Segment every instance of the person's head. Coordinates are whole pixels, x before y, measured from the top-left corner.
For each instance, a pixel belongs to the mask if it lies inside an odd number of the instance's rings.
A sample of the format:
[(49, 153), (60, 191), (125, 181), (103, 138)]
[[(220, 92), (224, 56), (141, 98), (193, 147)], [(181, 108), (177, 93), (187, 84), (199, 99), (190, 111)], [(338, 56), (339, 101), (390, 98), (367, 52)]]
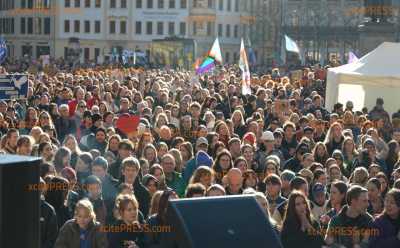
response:
[(317, 183), (313, 185), (312, 190), (312, 196), (314, 201), (317, 205), (321, 206), (325, 203), (326, 199), (326, 187), (323, 185), (319, 183)]
[(239, 168), (241, 170), (242, 174), (248, 169), (248, 165), (247, 161), (244, 157), (240, 156), (241, 157), (236, 158), (234, 162), (234, 168)]
[(295, 190), (289, 196), (287, 208), (285, 214), (284, 221), (284, 225), (283, 223), (284, 229), (288, 225), (295, 225), (299, 227), (300, 225), (300, 220), (302, 216), (306, 217), (311, 223), (311, 212), (309, 204), (307, 197), (303, 192)]
[(389, 183), (388, 177), (387, 177), (385, 173), (382, 172), (378, 172), (375, 177), (379, 180), (381, 184), (381, 188), (380, 190), (383, 196), (384, 195), (385, 195), (388, 189)]
[(146, 145), (143, 150), (143, 157), (149, 161), (150, 163), (154, 163), (157, 159), (157, 150), (153, 144), (150, 143)]
[(217, 184), (214, 184), (212, 185), (208, 188), (206, 192), (206, 196), (225, 196), (226, 194), (225, 190), (221, 185)]
[(196, 142), (196, 152), (201, 151), (207, 152), (209, 144), (208, 145), (208, 140), (204, 137), (199, 137)]
[(356, 212), (360, 214), (361, 214), (365, 213), (367, 209), (369, 204), (368, 199), (368, 190), (365, 188), (358, 185), (353, 185), (348, 189), (346, 197), (346, 201), (349, 206), (350, 207)]
[(165, 174), (172, 174), (175, 169), (176, 164), (175, 163), (175, 159), (172, 155), (167, 153), (168, 154), (164, 154), (161, 158), (161, 165), (163, 169)]
[(161, 196), (163, 192), (164, 191), (158, 190), (152, 196), (150, 206), (149, 216), (156, 214), (158, 211), (159, 204)]
[(104, 157), (100, 156), (93, 161), (92, 166), (92, 174), (100, 178), (100, 179), (104, 179), (107, 174), (108, 166), (108, 162)]
[(266, 151), (270, 151), (274, 149), (275, 141), (275, 139), (273, 133), (270, 131), (264, 131), (260, 139), (262, 143), (262, 145), (265, 149)]
[(218, 153), (215, 160), (213, 167), (213, 168), (217, 173), (226, 172), (231, 168), (233, 167), (232, 159), (231, 155), (229, 151), (225, 149), (224, 149)]
[(63, 207), (69, 190), (69, 184), (68, 180), (62, 177), (56, 176), (48, 178), (49, 179), (45, 178), (46, 183), (47, 183), (46, 200), (51, 206), (53, 206), (56, 211)]
[(368, 194), (369, 200), (377, 200), (381, 195), (381, 185), (380, 181), (376, 178), (370, 178), (367, 183)]
[(264, 182), (266, 186), (266, 191), (265, 193), (272, 197), (276, 197), (280, 194), (281, 186), (282, 188), (282, 183), (280, 177), (275, 174), (269, 174), (264, 180)]
[(384, 203), (384, 213), (388, 215), (390, 218), (394, 219), (398, 219), (400, 215), (400, 189), (396, 189), (391, 189), (386, 195)]
[(94, 175), (91, 175), (87, 177), (85, 181), (85, 188), (87, 192), (89, 199), (94, 200), (95, 200), (101, 197), (101, 181), (98, 177)]
[(159, 186), (159, 181), (153, 175), (149, 174), (146, 174), (142, 179), (143, 184), (148, 190), (150, 194), (151, 195), (152, 195), (158, 190)]
[(57, 171), (61, 171), (64, 167), (70, 166), (71, 155), (71, 151), (66, 147), (62, 146), (57, 151), (54, 158), (54, 165)]
[(290, 170), (284, 170), (281, 174), (280, 176), (282, 184), (281, 186), (283, 190), (290, 190), (290, 184), (291, 180), (295, 178), (295, 176), (296, 176), (294, 172)]
[(183, 142), (179, 147), (180, 153), (181, 151), (182, 159), (185, 161), (187, 161), (193, 158), (193, 147), (191, 143), (189, 142)]
[(332, 182), (336, 180), (341, 180), (342, 178), (342, 174), (339, 166), (335, 164), (332, 165), (328, 167), (328, 171), (329, 181)]
[(304, 178), (297, 176), (291, 180), (290, 183), (290, 187), (292, 191), (295, 190), (297, 190), (303, 192), (305, 196), (308, 196), (309, 189), (307, 181)]
[(186, 190), (185, 195), (186, 198), (202, 197), (205, 196), (206, 189), (204, 185), (200, 183), (195, 183), (193, 184), (189, 184), (189, 185)]
[(6, 142), (7, 146), (8, 146), (13, 149), (16, 149), (18, 137), (19, 137), (19, 131), (17, 129), (11, 128), (7, 131), (6, 138)]
[(340, 204), (342, 206), (346, 204), (346, 196), (348, 188), (347, 184), (342, 181), (336, 181), (331, 184), (330, 195), (330, 200), (332, 205)]
[(21, 135), (20, 137), (19, 135), (17, 142), (17, 146), (16, 151), (18, 155), (31, 156), (34, 142), (30, 136), (25, 135)]
[(369, 174), (366, 168), (362, 167), (357, 167), (353, 172), (351, 175), (349, 179), (350, 181), (350, 183), (359, 185), (363, 187), (365, 186), (369, 177)]
[(206, 166), (199, 166), (194, 172), (192, 177), (190, 181), (190, 184), (199, 183), (203, 184), (206, 187), (210, 187), (214, 180), (214, 173), (212, 169)]
[(76, 222), (79, 226), (80, 228), (85, 230), (92, 221), (93, 224), (96, 220), (96, 216), (92, 203), (87, 199), (83, 199), (79, 201), (76, 204), (74, 212), (74, 217)]
[(60, 175), (64, 178), (68, 180), (70, 186), (70, 190), (71, 188), (72, 190), (77, 182), (77, 176), (75, 170), (71, 167), (64, 167), (66, 168), (62, 169)]
[(127, 158), (127, 157), (131, 156), (134, 150), (134, 146), (131, 141), (127, 139), (124, 139), (120, 141), (118, 147), (118, 152), (121, 159)]
[(137, 176), (138, 176), (140, 169), (140, 164), (138, 160), (134, 157), (127, 157), (122, 161), (121, 168), (123, 176), (124, 176), (125, 182), (133, 184), (135, 181)]
[(227, 175), (227, 177), (228, 187), (231, 193), (239, 193), (242, 187), (243, 178), (242, 177), (242, 172), (237, 168), (234, 168), (230, 169)]
[(116, 207), (118, 211), (118, 213), (122, 221), (123, 221), (127, 224), (133, 224), (137, 221), (138, 221), (139, 204), (134, 195), (130, 194), (122, 194), (117, 197), (116, 202)]

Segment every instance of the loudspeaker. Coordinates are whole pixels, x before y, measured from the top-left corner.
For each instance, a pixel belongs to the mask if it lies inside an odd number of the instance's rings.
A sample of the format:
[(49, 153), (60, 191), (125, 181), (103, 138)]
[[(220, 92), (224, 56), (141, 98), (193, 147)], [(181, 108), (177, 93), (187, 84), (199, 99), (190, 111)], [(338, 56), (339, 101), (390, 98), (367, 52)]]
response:
[(230, 247), (228, 248), (258, 247), (281, 248), (280, 240), (270, 223), (265, 213), (252, 195), (242, 195), (238, 196), (212, 197), (170, 200), (167, 210), (167, 222), (170, 227), (171, 233), (164, 235), (167, 239), (162, 243), (164, 247), (195, 248)]
[(8, 248), (15, 247), (19, 247), (40, 248), (40, 238), (39, 231), (40, 223), (39, 219), (40, 213), (40, 193), (38, 189), (40, 173), (39, 169), (41, 158), (12, 155), (0, 155), (0, 247)]

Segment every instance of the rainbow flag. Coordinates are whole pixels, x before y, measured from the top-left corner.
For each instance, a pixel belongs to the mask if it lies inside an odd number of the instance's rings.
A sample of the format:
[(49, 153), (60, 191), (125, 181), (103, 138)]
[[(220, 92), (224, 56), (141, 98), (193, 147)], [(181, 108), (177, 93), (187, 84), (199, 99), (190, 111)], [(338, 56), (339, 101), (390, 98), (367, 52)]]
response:
[(203, 61), (197, 69), (196, 67), (196, 72), (197, 74), (201, 74), (206, 72), (210, 70), (215, 67), (215, 63), (218, 62), (218, 63), (222, 63), (222, 56), (218, 38), (217, 37), (212, 46), (212, 47), (207, 56)]

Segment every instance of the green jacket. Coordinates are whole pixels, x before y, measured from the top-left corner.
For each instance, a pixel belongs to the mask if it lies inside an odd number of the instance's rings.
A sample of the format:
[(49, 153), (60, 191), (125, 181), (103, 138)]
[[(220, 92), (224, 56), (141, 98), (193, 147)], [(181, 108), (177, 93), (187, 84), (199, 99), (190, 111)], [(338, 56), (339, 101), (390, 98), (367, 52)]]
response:
[(181, 173), (176, 172), (174, 171), (171, 179), (168, 179), (166, 176), (166, 183), (168, 187), (172, 189), (177, 193), (180, 198), (185, 196), (186, 184), (181, 174)]

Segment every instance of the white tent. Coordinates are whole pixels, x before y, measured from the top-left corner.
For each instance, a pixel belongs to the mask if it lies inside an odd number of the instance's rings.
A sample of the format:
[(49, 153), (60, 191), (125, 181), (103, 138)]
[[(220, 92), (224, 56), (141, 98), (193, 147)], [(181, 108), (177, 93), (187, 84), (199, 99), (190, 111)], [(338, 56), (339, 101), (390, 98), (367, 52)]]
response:
[(365, 106), (370, 110), (375, 106), (376, 98), (381, 97), (384, 99), (384, 108), (390, 114), (396, 112), (400, 109), (400, 43), (385, 42), (356, 62), (333, 68), (329, 68), (327, 76), (326, 105), (328, 110), (332, 110), (335, 103), (339, 102), (343, 104), (350, 100), (354, 103), (354, 110), (360, 110)]

